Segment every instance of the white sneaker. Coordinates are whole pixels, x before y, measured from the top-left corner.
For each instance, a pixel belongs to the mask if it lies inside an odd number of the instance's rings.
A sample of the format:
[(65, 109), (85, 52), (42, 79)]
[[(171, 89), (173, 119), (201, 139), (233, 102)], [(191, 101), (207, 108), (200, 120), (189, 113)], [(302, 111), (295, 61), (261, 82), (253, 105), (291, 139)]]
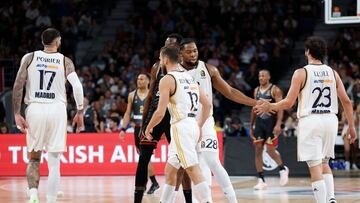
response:
[(345, 170), (348, 171), (350, 170), (350, 162), (349, 161), (345, 161)]
[(267, 184), (266, 183), (262, 181), (262, 178), (261, 180), (259, 177), (258, 182), (253, 188), (256, 190), (267, 190)]
[(288, 183), (288, 179), (289, 171), (288, 167), (285, 166), (285, 170), (282, 170), (278, 173), (280, 173), (280, 180), (279, 182), (280, 186), (283, 186), (287, 184)]
[(359, 170), (359, 169), (356, 164), (352, 164), (352, 169), (355, 170)]

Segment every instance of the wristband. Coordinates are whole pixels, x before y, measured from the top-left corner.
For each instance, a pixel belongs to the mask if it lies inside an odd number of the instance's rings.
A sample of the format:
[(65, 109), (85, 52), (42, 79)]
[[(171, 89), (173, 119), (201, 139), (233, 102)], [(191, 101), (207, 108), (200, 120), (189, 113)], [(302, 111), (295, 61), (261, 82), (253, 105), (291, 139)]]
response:
[(123, 128), (123, 127), (119, 130), (126, 132), (126, 128)]

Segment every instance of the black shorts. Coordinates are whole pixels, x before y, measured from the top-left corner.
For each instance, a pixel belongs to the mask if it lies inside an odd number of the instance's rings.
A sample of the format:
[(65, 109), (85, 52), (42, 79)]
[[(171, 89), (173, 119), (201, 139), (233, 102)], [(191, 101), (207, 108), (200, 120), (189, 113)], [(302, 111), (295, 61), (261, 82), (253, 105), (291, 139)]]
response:
[(140, 143), (140, 145), (150, 145), (155, 147), (156, 148), (157, 143), (161, 138), (164, 133), (169, 144), (171, 140), (170, 130), (171, 126), (170, 123), (170, 119), (171, 117), (169, 112), (167, 110), (166, 112), (163, 119), (162, 120), (158, 125), (154, 127), (152, 132), (151, 134), (153, 138), (151, 141), (147, 139), (144, 135), (145, 129), (146, 131), (146, 125), (142, 130), (141, 135), (139, 136), (141, 140)]
[(271, 146), (277, 146), (278, 140), (278, 136), (275, 136), (273, 132), (273, 130), (276, 124), (276, 118), (272, 117), (267, 119), (256, 118), (255, 125), (254, 134), (255, 138), (254, 143), (257, 144), (264, 144), (264, 143)]

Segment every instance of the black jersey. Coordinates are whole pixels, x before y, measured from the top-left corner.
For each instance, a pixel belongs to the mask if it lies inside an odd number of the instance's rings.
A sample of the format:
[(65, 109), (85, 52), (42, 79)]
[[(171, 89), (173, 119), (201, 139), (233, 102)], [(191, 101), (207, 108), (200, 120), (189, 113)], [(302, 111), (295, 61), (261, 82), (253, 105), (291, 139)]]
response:
[(153, 114), (157, 108), (159, 100), (159, 85), (160, 81), (164, 76), (165, 75), (163, 72), (159, 62), (158, 62), (152, 67), (157, 69), (156, 79), (155, 84), (153, 90), (153, 96), (151, 101), (150, 102), (149, 108), (147, 116), (144, 121), (144, 126), (148, 126), (147, 125), (150, 121)]
[[(260, 87), (258, 87), (256, 88), (255, 97), (256, 100), (263, 99), (269, 101), (271, 103), (275, 102), (275, 99), (272, 94), (272, 90), (274, 86), (275, 85), (271, 84), (268, 89), (267, 89), (263, 92), (260, 91)], [(268, 114), (263, 114), (259, 116), (257, 116), (257, 120), (258, 118), (263, 119), (268, 119), (272, 118), (275, 119), (276, 115), (277, 114), (273, 114), (267, 113)]]
[(137, 89), (136, 88), (134, 95), (134, 97), (132, 103), (132, 111), (133, 115), (132, 116), (132, 120), (135, 124), (137, 126), (141, 126), (142, 120), (143, 111), (144, 107), (144, 98), (143, 100), (139, 97), (137, 93)]

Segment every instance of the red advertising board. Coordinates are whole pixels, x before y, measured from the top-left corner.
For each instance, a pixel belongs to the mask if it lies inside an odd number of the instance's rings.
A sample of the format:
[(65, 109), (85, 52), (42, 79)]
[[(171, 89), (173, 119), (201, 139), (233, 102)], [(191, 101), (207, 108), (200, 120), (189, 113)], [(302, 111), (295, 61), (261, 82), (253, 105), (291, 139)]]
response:
[[(67, 176), (77, 175), (81, 176), (94, 175), (135, 175), (138, 157), (134, 143), (134, 139), (133, 134), (126, 134), (124, 141), (120, 141), (118, 134), (112, 133), (101, 133), (99, 134), (68, 134), (67, 141), (67, 152), (62, 155), (61, 160), (61, 174)], [(26, 140), (24, 135), (16, 134), (18, 135), (0, 135), (0, 176), (24, 176), (28, 161), (26, 145)], [(168, 146), (166, 140), (161, 140), (158, 145), (152, 158), (154, 165), (154, 170), (156, 174), (163, 174), (164, 169), (167, 159)], [(43, 154), (42, 160), (44, 164), (41, 165), (40, 171), (41, 175), (47, 175), (48, 172), (46, 162), (46, 153)], [(222, 152), (222, 134), (218, 133), (220, 152)], [(223, 160), (222, 153), (220, 153), (220, 159)]]

